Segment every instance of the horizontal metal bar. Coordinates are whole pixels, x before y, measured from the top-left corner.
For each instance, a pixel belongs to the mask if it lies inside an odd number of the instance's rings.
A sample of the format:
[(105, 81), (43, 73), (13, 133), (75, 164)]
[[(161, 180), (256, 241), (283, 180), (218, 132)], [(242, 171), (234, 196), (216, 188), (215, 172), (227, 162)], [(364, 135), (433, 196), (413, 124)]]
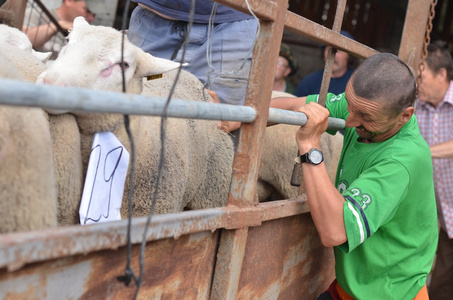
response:
[[(307, 122), (307, 118), (304, 113), (296, 112), (285, 110), (273, 108), (269, 108), (269, 113), (268, 122), (273, 123), (285, 124), (294, 125), (304, 126)], [(328, 120), (328, 130), (340, 130), (345, 128), (345, 120), (329, 117)]]
[[(0, 104), (40, 107), (59, 110), (80, 111), (162, 116), (167, 99), (163, 98), (94, 90), (80, 88), (43, 85), (6, 79), (0, 79)], [(249, 123), (254, 121), (256, 117), (256, 111), (252, 107), (187, 100), (172, 99), (168, 107), (167, 117), (238, 121)], [(269, 108), (269, 122), (303, 126), (307, 121), (305, 114), (281, 109)], [(344, 120), (329, 118), (329, 129), (344, 129)]]
[[(114, 113), (137, 115), (144, 115), (161, 116), (167, 100), (166, 98), (137, 95), (72, 87), (50, 86), (12, 80), (2, 79), (0, 82), (0, 103), (12, 105), (25, 106), (42, 107), (48, 109), (95, 112)], [(168, 108), (167, 113), (167, 117), (189, 118), (215, 120), (224, 120), (250, 122), (256, 119), (256, 111), (251, 107), (186, 100), (172, 99)]]
[(312, 40), (349, 53), (360, 58), (366, 58), (372, 55), (379, 53), (378, 51), (368, 46), (354, 40), (348, 38), (321, 25), (296, 14), (292, 12), (288, 11), (286, 15), (285, 28), (297, 34), (308, 38)]
[[(362, 43), (349, 39), (338, 33), (313, 21), (299, 15), (288, 10), (285, 17), (284, 22), (285, 29), (315, 41), (349, 53), (360, 58), (366, 58), (374, 54), (378, 53), (378, 51)], [(249, 4), (255, 15), (261, 20), (276, 21), (277, 9), (278, 4), (277, 1), (253, 0), (248, 0)], [(215, 1), (229, 6), (248, 14), (250, 14), (246, 2), (242, 0), (217, 0)]]
[[(28, 232), (9, 233), (0, 235), (0, 268), (6, 268), (11, 271), (16, 270), (29, 263), (59, 258), (84, 253), (89, 253), (106, 249), (116, 249), (127, 244), (127, 233), (128, 219), (123, 220), (82, 226), (71, 226)], [(221, 228), (232, 229), (259, 226), (263, 222), (284, 218), (309, 212), (308, 204), (305, 197), (298, 199), (291, 199), (261, 203), (254, 207), (240, 209), (234, 206), (190, 211), (153, 216), (148, 232), (147, 241), (157, 240), (167, 238), (177, 238), (183, 235), (206, 231), (214, 231)], [(141, 243), (146, 222), (146, 217), (132, 219), (131, 244)]]

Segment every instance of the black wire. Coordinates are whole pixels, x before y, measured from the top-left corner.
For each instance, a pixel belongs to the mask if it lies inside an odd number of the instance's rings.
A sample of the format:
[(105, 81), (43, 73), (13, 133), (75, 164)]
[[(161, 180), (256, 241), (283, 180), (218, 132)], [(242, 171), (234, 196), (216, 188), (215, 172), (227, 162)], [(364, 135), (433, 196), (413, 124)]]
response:
[[(131, 266), (131, 249), (132, 247), (130, 235), (131, 236), (132, 205), (132, 200), (134, 188), (135, 160), (135, 148), (134, 141), (130, 127), (129, 115), (123, 115), (124, 119), (125, 126), (128, 136), (130, 142), (131, 162), (130, 180), (128, 198), (128, 216), (127, 239), (127, 262), (125, 270), (125, 274), (122, 276), (118, 276), (117, 280), (124, 282), (127, 287), (133, 278), (137, 284), (138, 279), (133, 270)], [(122, 89), (123, 93), (126, 93), (125, 71), (124, 68), (125, 67), (124, 60), (124, 42), (125, 36), (126, 22), (128, 17), (128, 13), (130, 5), (130, 0), (127, 0), (124, 8), (121, 31), (122, 32), (121, 53), (121, 61), (122, 83)]]
[(140, 264), (140, 268), (139, 277), (137, 283), (137, 288), (136, 293), (133, 298), (136, 299), (140, 288), (142, 284), (144, 264), (144, 253), (146, 245), (148, 228), (149, 228), (157, 199), (159, 183), (160, 183), (161, 175), (165, 158), (165, 151), (166, 129), (165, 125), (167, 118), (167, 110), (171, 100), (171, 98), (179, 78), (182, 68), (182, 63), (183, 63), (187, 47), (187, 43), (190, 33), (192, 27), (195, 8), (195, 4), (196, 0), (191, 0), (191, 7), (189, 15), (189, 25), (184, 33), (185, 35), (184, 40), (185, 40), (182, 54), (181, 63), (171, 89), (165, 105), (163, 111), (161, 118), (161, 150), (158, 170), (154, 193), (151, 207), (148, 215), (146, 224), (141, 245), (139, 260)]
[[(187, 47), (187, 42), (193, 22), (195, 7), (195, 0), (191, 0), (191, 8), (189, 16), (190, 20), (187, 29), (184, 33), (184, 44), (180, 67), (179, 68), (168, 97), (161, 118), (161, 150), (156, 183), (151, 207), (147, 219), (140, 250), (139, 261), (140, 268), (138, 278), (135, 274), (130, 265), (131, 261), (131, 241), (130, 237), (132, 213), (132, 200), (134, 187), (135, 155), (135, 148), (133, 138), (129, 124), (129, 116), (124, 114), (124, 120), (131, 146), (131, 168), (130, 177), (129, 200), (128, 226), (127, 233), (127, 263), (124, 275), (117, 277), (118, 280), (124, 282), (127, 287), (132, 279), (136, 282), (137, 288), (134, 297), (136, 300), (143, 281), (144, 257), (144, 253), (146, 245), (148, 229), (153, 215), (157, 199), (158, 191), (165, 158), (166, 124), (168, 107), (172, 96), (180, 75)], [(124, 69), (124, 39), (127, 17), (131, 1), (127, 0), (125, 6), (122, 23), (122, 30), (123, 34), (122, 38), (121, 53), (122, 87), (124, 94), (126, 91), (126, 87)]]

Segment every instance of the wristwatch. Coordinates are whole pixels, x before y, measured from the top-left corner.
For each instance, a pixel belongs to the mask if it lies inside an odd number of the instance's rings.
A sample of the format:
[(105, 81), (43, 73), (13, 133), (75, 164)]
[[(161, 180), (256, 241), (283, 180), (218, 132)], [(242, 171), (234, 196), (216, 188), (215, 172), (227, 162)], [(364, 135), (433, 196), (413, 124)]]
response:
[(306, 162), (316, 165), (320, 164), (323, 160), (323, 153), (319, 149), (313, 148), (306, 153), (295, 158), (296, 163), (304, 163)]

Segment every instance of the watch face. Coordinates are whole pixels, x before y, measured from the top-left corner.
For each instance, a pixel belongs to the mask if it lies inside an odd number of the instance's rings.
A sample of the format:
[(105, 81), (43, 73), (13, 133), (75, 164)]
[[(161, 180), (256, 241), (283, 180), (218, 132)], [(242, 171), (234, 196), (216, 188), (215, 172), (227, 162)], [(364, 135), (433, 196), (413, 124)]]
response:
[(318, 164), (322, 162), (323, 161), (323, 157), (322, 152), (316, 149), (312, 149), (314, 150), (310, 151), (309, 156), (310, 161), (314, 164)]

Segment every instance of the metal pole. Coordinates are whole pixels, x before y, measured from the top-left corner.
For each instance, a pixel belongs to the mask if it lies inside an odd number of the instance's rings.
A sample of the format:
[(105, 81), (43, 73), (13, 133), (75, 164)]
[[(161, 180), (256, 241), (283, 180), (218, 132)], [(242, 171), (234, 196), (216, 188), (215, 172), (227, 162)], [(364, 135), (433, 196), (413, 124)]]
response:
[[(0, 79), (0, 104), (19, 106), (28, 106), (67, 111), (79, 111), (113, 113), (142, 115), (161, 116), (167, 99), (159, 97), (150, 97), (138, 95), (69, 87), (51, 86), (6, 79)], [(168, 107), (167, 117), (202, 119), (209, 120), (218, 120), (239, 121), (249, 123), (254, 121), (256, 117), (256, 111), (252, 107), (187, 100), (172, 99)], [(306, 114), (285, 110), (270, 108), (268, 122), (304, 126), (307, 121)], [(329, 129), (339, 130), (344, 128), (344, 120), (329, 118)]]

